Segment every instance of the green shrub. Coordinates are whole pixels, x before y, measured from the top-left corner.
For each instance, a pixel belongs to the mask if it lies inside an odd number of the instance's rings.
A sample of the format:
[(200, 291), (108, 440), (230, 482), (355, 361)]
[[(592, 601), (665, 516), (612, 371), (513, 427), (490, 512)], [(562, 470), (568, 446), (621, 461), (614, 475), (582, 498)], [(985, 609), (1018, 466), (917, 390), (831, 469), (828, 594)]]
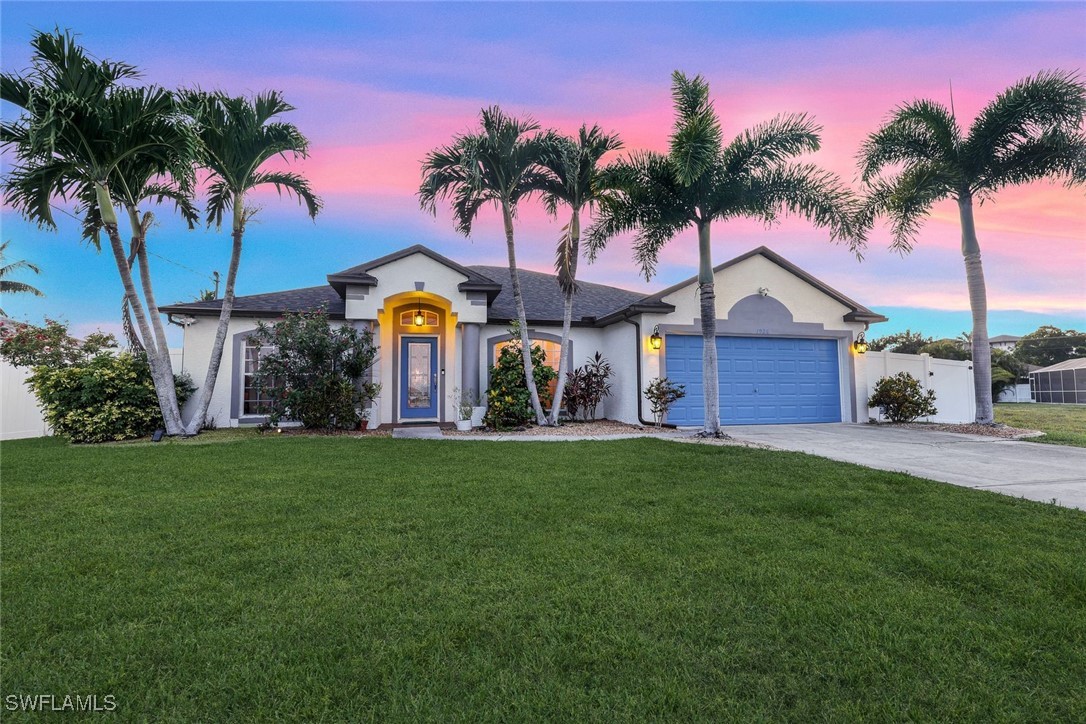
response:
[(931, 390), (924, 391), (918, 380), (905, 371), (896, 375), (880, 378), (876, 384), (874, 393), (869, 399), (869, 408), (880, 407), (884, 415), (892, 422), (910, 422), (918, 418), (937, 414), (935, 403), (935, 392)]
[[(43, 407), (45, 419), (57, 435), (64, 436), (77, 443), (94, 443), (143, 437), (164, 425), (147, 360), (141, 355), (133, 355), (126, 352), (114, 355), (102, 352), (84, 362), (60, 367), (36, 366), (27, 381)], [(183, 404), (196, 388), (187, 376), (175, 377), (179, 405)]]
[[(522, 355), (522, 348), (518, 335), (512, 341), (501, 348), (495, 365), (490, 367), (490, 387), (487, 394), (487, 412), (483, 422), (489, 427), (500, 430), (523, 426), (533, 420), (534, 416)], [(545, 353), (540, 345), (533, 345), (531, 352), (535, 382), (542, 406), (546, 409), (550, 406), (552, 398), (548, 386), (557, 376), (555, 370), (545, 364)]]
[(330, 429), (354, 429), (366, 414), (366, 408), (379, 393), (380, 385), (362, 379), (374, 362), (377, 352), (372, 333), (346, 325), (332, 328), (324, 310), (309, 313), (289, 314), (272, 325), (259, 323), (254, 338), (274, 349), (261, 357), (255, 383), (271, 400), (267, 411), (270, 423), (276, 424), (282, 419), (298, 420), (307, 428)]
[[(112, 353), (117, 345), (112, 335), (95, 332), (81, 340), (70, 336), (65, 323), (47, 319), (44, 328), (21, 324), (5, 333), (0, 355), (13, 365), (32, 368), (27, 383), (41, 404), (45, 419), (56, 435), (66, 437), (77, 443), (92, 443), (144, 437), (164, 425), (148, 362), (142, 354)], [(178, 403), (183, 405), (195, 389), (188, 375), (175, 376)]]

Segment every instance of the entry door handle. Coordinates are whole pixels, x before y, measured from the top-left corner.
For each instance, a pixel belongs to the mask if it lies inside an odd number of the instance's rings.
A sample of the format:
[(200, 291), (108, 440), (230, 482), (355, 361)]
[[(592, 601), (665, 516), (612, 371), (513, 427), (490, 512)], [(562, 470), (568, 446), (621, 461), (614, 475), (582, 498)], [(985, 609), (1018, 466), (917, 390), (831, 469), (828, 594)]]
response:
[(433, 376), (433, 388), (436, 390), (438, 386), (438, 375), (435, 373)]

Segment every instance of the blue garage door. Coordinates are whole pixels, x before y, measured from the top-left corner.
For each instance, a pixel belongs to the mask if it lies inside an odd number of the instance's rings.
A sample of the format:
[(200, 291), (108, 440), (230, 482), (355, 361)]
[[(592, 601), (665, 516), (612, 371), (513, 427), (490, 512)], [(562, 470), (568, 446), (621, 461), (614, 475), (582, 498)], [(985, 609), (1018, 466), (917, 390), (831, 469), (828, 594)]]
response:
[[(717, 337), (720, 410), (722, 424), (762, 424), (838, 422), (841, 418), (837, 340), (758, 337)], [(704, 401), (702, 381), (702, 337), (692, 335), (668, 335), (666, 339), (666, 374), (673, 381), (686, 385), (686, 396), (675, 404), (668, 416), (668, 421), (677, 425), (702, 425), (704, 415)]]

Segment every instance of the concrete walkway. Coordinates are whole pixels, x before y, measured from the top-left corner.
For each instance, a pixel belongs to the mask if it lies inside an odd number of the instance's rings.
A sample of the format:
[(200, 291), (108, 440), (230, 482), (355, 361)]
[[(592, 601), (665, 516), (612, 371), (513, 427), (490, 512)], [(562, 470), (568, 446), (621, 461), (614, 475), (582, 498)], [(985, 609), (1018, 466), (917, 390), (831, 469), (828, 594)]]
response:
[(879, 469), (909, 473), (921, 477), (971, 488), (989, 490), (1009, 495), (1086, 510), (1086, 449), (988, 437), (861, 424), (813, 424), (803, 425), (730, 426), (724, 431), (737, 439), (766, 444), (776, 448), (802, 452)]

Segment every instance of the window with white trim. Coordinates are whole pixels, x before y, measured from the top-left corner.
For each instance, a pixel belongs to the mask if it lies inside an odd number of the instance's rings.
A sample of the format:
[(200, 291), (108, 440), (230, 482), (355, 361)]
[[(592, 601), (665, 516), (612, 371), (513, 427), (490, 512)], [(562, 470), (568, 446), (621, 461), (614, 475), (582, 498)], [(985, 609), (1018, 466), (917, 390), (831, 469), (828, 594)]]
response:
[(273, 351), (273, 347), (261, 344), (257, 339), (252, 337), (247, 339), (244, 348), (242, 392), (242, 414), (246, 416), (268, 415), (269, 404), (271, 400), (267, 390), (259, 389), (256, 384), (256, 373), (258, 372), (261, 358)]

